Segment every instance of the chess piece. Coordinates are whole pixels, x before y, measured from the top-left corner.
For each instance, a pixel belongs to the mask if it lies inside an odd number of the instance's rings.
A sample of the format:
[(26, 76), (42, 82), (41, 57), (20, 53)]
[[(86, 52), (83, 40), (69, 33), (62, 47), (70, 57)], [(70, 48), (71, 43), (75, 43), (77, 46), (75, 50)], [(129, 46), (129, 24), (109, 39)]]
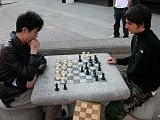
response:
[(81, 55), (79, 55), (79, 59), (78, 62), (82, 62)]
[(102, 73), (102, 80), (105, 80), (105, 75), (106, 74)]
[(93, 73), (94, 77), (96, 77), (96, 70), (94, 68)]
[(85, 69), (87, 69), (88, 68), (87, 63), (86, 61), (85, 65)]
[(55, 85), (55, 91), (59, 91), (58, 84), (57, 82)]
[(96, 75), (95, 80), (96, 81), (98, 81), (98, 75)]
[(67, 90), (67, 88), (66, 84), (64, 84), (64, 88), (62, 89)]
[(92, 60), (90, 63), (90, 66), (94, 66)]
[(86, 73), (86, 75), (89, 75), (89, 71), (87, 66)]
[(98, 63), (99, 62), (97, 56), (95, 54), (94, 59), (95, 63)]
[(81, 68), (81, 72), (84, 72), (84, 70), (82, 66)]
[(92, 59), (90, 55), (89, 57), (89, 63), (93, 62), (92, 61)]
[(98, 71), (101, 71), (101, 63), (99, 61), (98, 66)]

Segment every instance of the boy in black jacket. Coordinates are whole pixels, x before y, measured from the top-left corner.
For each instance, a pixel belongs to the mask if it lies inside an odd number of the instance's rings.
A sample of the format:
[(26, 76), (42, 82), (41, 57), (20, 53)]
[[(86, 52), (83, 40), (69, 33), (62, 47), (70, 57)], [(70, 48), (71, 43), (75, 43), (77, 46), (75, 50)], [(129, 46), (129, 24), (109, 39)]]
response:
[[(21, 108), (34, 108), (39, 107), (31, 103), (31, 97), (32, 89), (34, 86), (34, 84), (38, 75), (42, 74), (46, 66), (46, 59), (41, 55), (38, 52), (40, 45), (40, 44), (37, 38), (37, 35), (43, 26), (43, 19), (36, 13), (32, 11), (29, 11), (25, 13), (20, 15), (17, 19), (16, 26), (16, 32), (12, 32), (11, 35), (11, 39), (2, 46), (0, 53), (0, 98), (4, 104), (8, 107)], [(53, 106), (51, 107), (46, 107), (46, 120), (50, 120), (56, 118), (59, 114), (60, 116), (61, 107), (59, 106)], [(42, 114), (36, 116), (30, 116), (32, 117), (36, 120), (40, 120), (39, 116), (42, 116), (43, 112)]]

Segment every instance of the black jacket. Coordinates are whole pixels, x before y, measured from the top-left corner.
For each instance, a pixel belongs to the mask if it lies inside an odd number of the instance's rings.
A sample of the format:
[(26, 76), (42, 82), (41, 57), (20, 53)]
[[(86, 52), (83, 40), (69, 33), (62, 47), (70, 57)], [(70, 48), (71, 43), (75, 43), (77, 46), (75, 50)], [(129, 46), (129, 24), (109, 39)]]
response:
[(143, 92), (148, 92), (156, 90), (159, 87), (160, 83), (160, 42), (158, 38), (153, 32), (152, 30), (146, 30), (141, 33), (137, 34), (136, 34), (133, 36), (131, 44), (131, 56), (121, 59), (117, 59), (117, 64), (122, 65), (128, 65), (127, 73), (128, 79), (132, 81), (143, 89)]
[[(46, 66), (46, 60), (43, 56), (39, 54), (35, 55), (31, 55), (30, 52), (30, 46), (27, 44), (23, 44), (15, 34), (15, 32), (12, 32), (11, 35), (11, 40), (2, 46), (0, 54), (0, 98), (4, 103), (8, 104), (16, 97), (27, 90), (26, 86), (26, 82), (28, 81), (32, 81), (36, 73), (38, 75), (43, 73), (44, 70)], [(16, 83), (17, 87), (12, 84), (15, 79), (16, 79)]]

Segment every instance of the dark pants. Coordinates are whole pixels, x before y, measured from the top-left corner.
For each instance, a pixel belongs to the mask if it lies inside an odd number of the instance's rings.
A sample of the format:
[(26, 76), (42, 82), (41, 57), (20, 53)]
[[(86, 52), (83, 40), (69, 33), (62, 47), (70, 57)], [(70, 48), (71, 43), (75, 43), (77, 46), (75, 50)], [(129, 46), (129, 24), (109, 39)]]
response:
[(126, 11), (127, 11), (128, 8), (127, 7), (125, 8), (115, 8), (114, 6), (114, 17), (115, 21), (114, 28), (114, 36), (119, 37), (120, 35), (119, 30), (120, 26), (120, 22), (122, 18), (123, 28), (123, 32), (125, 37), (129, 35), (128, 29), (125, 28), (126, 22), (125, 16), (124, 16)]
[(132, 82), (130, 80), (130, 82), (126, 80), (126, 82), (128, 86), (129, 87), (131, 92), (131, 96), (126, 100), (118, 101), (113, 101), (108, 104), (105, 109), (105, 114), (106, 120), (122, 120), (126, 115), (128, 113), (132, 111), (137, 107), (140, 106), (151, 97), (152, 97), (151, 92), (147, 93), (143, 93), (141, 88)]

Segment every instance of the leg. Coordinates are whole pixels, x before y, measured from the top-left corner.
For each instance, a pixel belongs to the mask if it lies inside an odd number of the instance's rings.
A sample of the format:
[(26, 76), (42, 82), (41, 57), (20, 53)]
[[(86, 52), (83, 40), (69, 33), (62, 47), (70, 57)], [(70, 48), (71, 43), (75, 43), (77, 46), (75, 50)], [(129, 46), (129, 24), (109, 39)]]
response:
[(137, 118), (139, 119), (152, 120), (150, 119), (156, 120), (160, 119), (159, 114), (160, 116), (160, 87), (157, 91), (156, 95), (153, 97), (152, 97), (144, 103), (143, 102), (142, 106), (137, 107), (131, 114)]
[(125, 15), (124, 17), (126, 10), (127, 12), (127, 8), (125, 8), (121, 10), (122, 21), (123, 23), (123, 30), (124, 36), (122, 37), (128, 37), (129, 33), (128, 29), (126, 27), (125, 29), (126, 22)]
[(115, 21), (114, 28), (114, 35), (115, 37), (119, 37), (120, 35), (119, 31), (120, 25), (121, 16), (120, 11), (118, 8), (114, 8), (114, 17)]
[(45, 108), (45, 114), (46, 112), (45, 116), (45, 120), (55, 120), (56, 118), (60, 118), (61, 117), (61, 113), (62, 109), (61, 110), (61, 105), (56, 105), (54, 106), (45, 106), (44, 110)]
[(106, 120), (123, 120), (121, 119), (125, 118), (126, 112), (124, 108), (124, 104), (123, 101), (113, 101), (108, 104), (110, 105), (107, 105), (106, 109), (105, 107), (105, 116)]

